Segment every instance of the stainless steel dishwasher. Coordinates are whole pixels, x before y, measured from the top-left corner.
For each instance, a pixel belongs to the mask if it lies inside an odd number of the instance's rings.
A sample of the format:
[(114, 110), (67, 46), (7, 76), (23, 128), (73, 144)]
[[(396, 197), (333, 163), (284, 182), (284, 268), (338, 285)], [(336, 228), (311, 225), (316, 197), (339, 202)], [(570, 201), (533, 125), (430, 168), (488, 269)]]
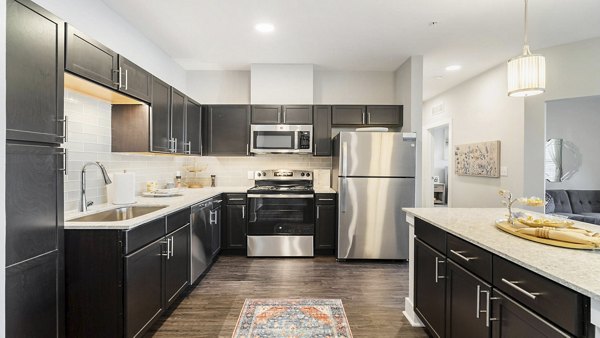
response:
[(212, 207), (210, 201), (206, 202), (202, 202), (192, 206), (190, 220), (191, 225), (190, 229), (191, 235), (191, 253), (190, 284), (193, 284), (208, 267), (212, 258), (210, 254), (211, 250), (212, 231), (211, 226), (211, 211)]

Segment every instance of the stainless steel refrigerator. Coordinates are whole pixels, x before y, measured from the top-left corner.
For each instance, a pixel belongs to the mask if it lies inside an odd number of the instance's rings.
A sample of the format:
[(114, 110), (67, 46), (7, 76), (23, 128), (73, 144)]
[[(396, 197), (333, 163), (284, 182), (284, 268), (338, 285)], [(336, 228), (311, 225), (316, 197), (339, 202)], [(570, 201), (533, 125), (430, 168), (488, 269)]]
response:
[(337, 259), (408, 259), (408, 227), (402, 207), (415, 207), (415, 160), (416, 138), (414, 133), (382, 132), (340, 132), (334, 139), (332, 182), (334, 187), (338, 192), (338, 240)]

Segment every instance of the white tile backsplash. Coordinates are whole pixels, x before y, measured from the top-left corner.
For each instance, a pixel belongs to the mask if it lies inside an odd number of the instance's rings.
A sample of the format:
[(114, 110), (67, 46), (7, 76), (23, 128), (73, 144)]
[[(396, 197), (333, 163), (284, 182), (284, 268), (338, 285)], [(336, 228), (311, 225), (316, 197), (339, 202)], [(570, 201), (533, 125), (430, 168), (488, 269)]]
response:
[[(249, 157), (194, 157), (125, 153), (111, 153), (111, 104), (65, 88), (65, 112), (69, 120), (68, 142), (63, 145), (68, 151), (68, 174), (65, 178), (64, 193), (65, 211), (75, 210), (78, 204), (80, 189), (80, 171), (84, 164), (90, 161), (100, 161), (110, 173), (125, 170), (136, 173), (136, 189), (138, 194), (145, 190), (145, 181), (154, 180), (162, 184), (173, 180), (176, 171), (181, 171), (185, 177), (188, 173), (182, 168), (194, 164), (207, 164), (207, 169), (196, 176), (205, 177), (215, 174), (217, 186), (252, 186), (254, 181), (247, 178), (247, 172), (264, 169), (276, 169), (281, 168), (310, 170), (317, 169), (331, 169), (331, 157), (315, 157), (308, 155), (261, 155)], [(87, 198), (97, 204), (107, 202), (106, 189), (98, 168), (92, 166), (87, 171)]]

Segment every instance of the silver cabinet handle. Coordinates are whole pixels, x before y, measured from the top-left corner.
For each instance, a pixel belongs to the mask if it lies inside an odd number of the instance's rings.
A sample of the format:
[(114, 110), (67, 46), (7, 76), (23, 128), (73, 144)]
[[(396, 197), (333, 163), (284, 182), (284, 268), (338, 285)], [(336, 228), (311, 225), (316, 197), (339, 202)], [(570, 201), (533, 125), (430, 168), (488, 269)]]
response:
[(171, 236), (171, 250), (170, 252), (172, 258), (174, 255), (174, 236)]
[(119, 69), (113, 70), (113, 72), (118, 73), (118, 81), (115, 83), (114, 84), (118, 86), (117, 89), (121, 89), (122, 87), (122, 76), (121, 67), (117, 68)]
[(335, 199), (331, 198), (319, 198), (319, 201), (332, 201)]
[(366, 124), (365, 120), (365, 116), (366, 114), (364, 111), (362, 114), (362, 124)]
[(443, 279), (446, 277), (444, 276), (439, 276), (439, 264), (444, 264), (446, 263), (445, 260), (440, 260), (436, 255), (435, 260), (435, 283), (439, 283), (439, 279)]
[(504, 279), (506, 278), (501, 278), (502, 282), (506, 284), (516, 290), (528, 297), (534, 300), (538, 297), (537, 296), (541, 295), (541, 293), (533, 292), (529, 292), (522, 288), (517, 285), (518, 284), (523, 282), (519, 281), (511, 281)]
[(128, 90), (128, 70), (125, 70), (125, 90)]
[(479, 285), (477, 285), (476, 290), (476, 318), (479, 319), (481, 311), (480, 310), (480, 302), (481, 286)]
[(320, 212), (319, 214), (320, 208), (320, 206), (317, 206), (317, 211), (316, 209), (317, 212), (316, 219), (319, 219), (320, 217)]
[(318, 142), (315, 142), (314, 145), (314, 154), (316, 155), (318, 152), (317, 148), (318, 146)]
[(461, 254), (466, 253), (466, 251), (460, 251), (450, 250), (450, 252), (454, 254), (458, 257), (468, 262), (472, 260), (478, 259), (476, 258), (478, 257), (467, 257)]
[(58, 169), (59, 171), (63, 171), (64, 176), (67, 176), (68, 174), (68, 151), (67, 149), (63, 149), (63, 151), (58, 154), (64, 155), (63, 156), (63, 168)]
[(243, 198), (229, 198), (229, 201), (243, 201)]
[(367, 124), (370, 124), (371, 122), (371, 114), (369, 111), (367, 114)]
[(189, 154), (191, 154), (191, 141), (189, 141), (184, 143), (184, 153)]
[(246, 151), (246, 155), (249, 156), (249, 145), (247, 142)]
[(487, 294), (486, 295), (486, 309), (484, 310), (480, 310), (480, 312), (485, 312), (486, 316), (486, 327), (489, 327), (490, 323), (490, 291), (486, 290), (482, 290), (479, 292)]
[(283, 124), (287, 123), (286, 122), (286, 115), (285, 111), (281, 111), (283, 112), (281, 113), (283, 117)]
[(242, 206), (242, 219), (245, 219), (245, 206)]
[(173, 151), (171, 152), (176, 153), (177, 151), (177, 138), (172, 139), (174, 140), (173, 143)]
[(66, 115), (65, 114), (63, 119), (56, 120), (59, 122), (62, 122), (63, 124), (63, 135), (59, 136), (63, 139), (63, 142), (68, 142), (68, 116)]
[(171, 245), (170, 247), (171, 239), (172, 238), (167, 238), (166, 241), (161, 241), (162, 244), (167, 244), (167, 252), (160, 255), (165, 256), (166, 256), (166, 259), (169, 260), (171, 255), (171, 250), (170, 252)]

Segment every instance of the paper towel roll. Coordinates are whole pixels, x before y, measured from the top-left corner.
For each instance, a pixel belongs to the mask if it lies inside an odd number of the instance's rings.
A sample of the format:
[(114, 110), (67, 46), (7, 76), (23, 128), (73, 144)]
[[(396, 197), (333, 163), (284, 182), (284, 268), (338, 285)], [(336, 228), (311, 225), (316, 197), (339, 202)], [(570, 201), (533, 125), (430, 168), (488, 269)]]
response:
[(135, 197), (135, 173), (121, 172), (123, 173), (113, 173), (113, 190), (112, 203), (118, 205), (128, 204), (132, 204), (136, 202)]

